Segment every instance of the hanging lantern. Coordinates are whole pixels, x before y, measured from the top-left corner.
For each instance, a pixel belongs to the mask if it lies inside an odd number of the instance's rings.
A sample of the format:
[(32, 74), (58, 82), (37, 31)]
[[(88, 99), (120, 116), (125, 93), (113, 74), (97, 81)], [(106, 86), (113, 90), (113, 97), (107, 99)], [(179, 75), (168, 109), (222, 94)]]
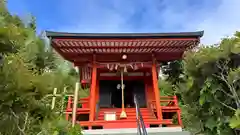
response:
[(122, 57), (123, 60), (126, 60), (127, 59), (127, 55), (125, 54), (123, 54)]

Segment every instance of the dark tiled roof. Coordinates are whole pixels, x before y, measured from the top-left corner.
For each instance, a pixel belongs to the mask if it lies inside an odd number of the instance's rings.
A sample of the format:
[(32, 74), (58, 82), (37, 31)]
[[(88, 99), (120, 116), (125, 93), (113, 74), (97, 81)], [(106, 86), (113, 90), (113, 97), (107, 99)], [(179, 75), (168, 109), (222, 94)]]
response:
[(74, 38), (95, 39), (104, 39), (108, 38), (123, 39), (142, 38), (193, 38), (199, 38), (203, 36), (204, 32), (204, 31), (191, 32), (187, 32), (169, 33), (74, 33), (60, 32), (46, 31), (46, 33), (47, 37), (54, 38)]

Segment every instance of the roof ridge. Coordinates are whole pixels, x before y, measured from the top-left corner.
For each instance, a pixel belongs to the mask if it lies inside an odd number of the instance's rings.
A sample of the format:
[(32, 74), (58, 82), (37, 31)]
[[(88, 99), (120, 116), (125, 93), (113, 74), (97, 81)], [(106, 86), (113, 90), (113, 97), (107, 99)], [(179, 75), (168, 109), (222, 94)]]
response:
[(204, 32), (205, 31), (187, 32), (182, 32), (164, 33), (75, 33), (63, 32), (46, 31), (45, 30), (47, 37), (56, 38), (62, 38), (66, 37), (71, 38), (107, 38), (153, 38), (170, 37), (177, 37), (181, 38), (186, 37), (194, 37), (198, 38), (203, 36)]

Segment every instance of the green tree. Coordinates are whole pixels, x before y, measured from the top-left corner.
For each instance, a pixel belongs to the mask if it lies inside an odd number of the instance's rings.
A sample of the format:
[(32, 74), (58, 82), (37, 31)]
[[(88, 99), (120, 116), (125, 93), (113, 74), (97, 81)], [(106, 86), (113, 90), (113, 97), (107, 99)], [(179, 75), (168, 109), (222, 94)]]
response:
[(42, 127), (47, 123), (44, 121), (53, 121), (56, 117), (52, 110), (50, 110), (49, 99), (45, 99), (46, 95), (52, 93), (54, 87), (62, 91), (64, 87), (69, 87), (71, 92), (78, 77), (70, 74), (69, 71), (63, 71), (61, 67), (60, 69), (58, 56), (51, 50), (42, 37), (36, 35), (36, 27), (34, 17), (29, 24), (24, 24), (18, 16), (11, 15), (8, 11), (3, 0), (0, 0), (0, 54), (1, 58), (0, 69), (0, 118), (0, 134), (9, 135), (15, 134), (26, 135), (36, 134), (42, 131)]
[(184, 62), (184, 68), (185, 78), (184, 82), (179, 83), (177, 89), (181, 96), (184, 104), (182, 108), (183, 112), (183, 118), (185, 125), (188, 129), (198, 133), (203, 133), (207, 135), (228, 135), (235, 134), (235, 131), (230, 128), (239, 128), (240, 123), (239, 118), (240, 99), (239, 101), (240, 93), (240, 89), (239, 85), (240, 79), (239, 57), (240, 51), (240, 34), (236, 32), (235, 37), (231, 38), (227, 38), (223, 39), (220, 45), (214, 46), (201, 47), (197, 52), (192, 51), (187, 53)]

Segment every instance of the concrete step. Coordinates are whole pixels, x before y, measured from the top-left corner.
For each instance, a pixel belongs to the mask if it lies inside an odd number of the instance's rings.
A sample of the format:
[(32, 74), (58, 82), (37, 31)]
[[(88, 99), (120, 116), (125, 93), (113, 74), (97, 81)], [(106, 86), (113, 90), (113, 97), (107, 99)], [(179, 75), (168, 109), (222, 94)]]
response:
[[(137, 128), (125, 128), (121, 129), (107, 129), (91, 130), (85, 130), (83, 131), (83, 135), (137, 135)], [(182, 131), (182, 128), (180, 127), (161, 127), (157, 128), (146, 128), (148, 135), (190, 135), (190, 133), (186, 131)]]

